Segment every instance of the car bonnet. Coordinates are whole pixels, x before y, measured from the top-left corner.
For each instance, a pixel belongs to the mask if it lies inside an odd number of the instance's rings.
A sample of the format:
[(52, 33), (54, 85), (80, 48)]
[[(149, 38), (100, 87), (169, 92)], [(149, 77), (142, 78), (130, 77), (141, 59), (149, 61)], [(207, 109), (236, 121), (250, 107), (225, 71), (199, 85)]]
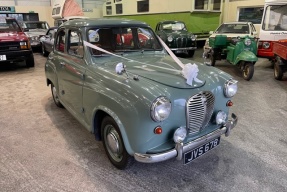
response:
[[(147, 79), (148, 79), (161, 84), (164, 85), (177, 88), (186, 89), (197, 88), (203, 86), (205, 83), (204, 76), (202, 76), (201, 65), (202, 64), (198, 64), (199, 70), (197, 77), (198, 81), (193, 80), (192, 85), (188, 85), (185, 78), (183, 77), (182, 70), (174, 61), (171, 57), (167, 56), (161, 57), (153, 55), (153, 58), (149, 57), (147, 60), (148, 55), (144, 55), (145, 57), (141, 56), (133, 57), (133, 60), (128, 61), (124, 61), (120, 59), (122, 61), (114, 61), (104, 63), (105, 67), (115, 71), (115, 67), (118, 63), (122, 62), (125, 66), (127, 73), (132, 76), (139, 75), (139, 81), (141, 77)], [(185, 64), (190, 61), (186, 60)]]

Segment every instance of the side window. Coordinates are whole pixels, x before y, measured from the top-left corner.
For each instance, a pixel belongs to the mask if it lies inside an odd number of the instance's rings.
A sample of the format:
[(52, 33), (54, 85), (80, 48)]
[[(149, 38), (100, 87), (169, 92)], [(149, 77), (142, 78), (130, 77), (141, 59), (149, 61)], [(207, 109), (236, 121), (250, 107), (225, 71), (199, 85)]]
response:
[(56, 42), (55, 49), (60, 52), (63, 52), (64, 54), (65, 46), (65, 33), (64, 29), (63, 29), (59, 31), (58, 34)]
[(79, 32), (80, 31), (74, 30), (70, 30), (68, 36), (68, 51), (67, 51), (69, 55), (75, 55), (73, 56), (83, 57), (84, 53), (83, 45), (81, 36)]

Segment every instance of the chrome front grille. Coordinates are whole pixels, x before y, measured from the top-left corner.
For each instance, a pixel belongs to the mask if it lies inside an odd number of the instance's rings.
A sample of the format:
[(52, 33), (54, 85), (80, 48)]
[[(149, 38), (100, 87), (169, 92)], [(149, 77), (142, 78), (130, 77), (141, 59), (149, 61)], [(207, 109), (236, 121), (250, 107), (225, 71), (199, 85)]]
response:
[(177, 48), (179, 48), (186, 47), (187, 43), (187, 38), (183, 37), (178, 37), (177, 39), (176, 37), (176, 42)]
[(187, 106), (186, 104), (187, 110), (187, 129), (189, 134), (194, 134), (199, 132), (204, 128), (206, 127), (211, 118), (214, 108), (214, 103), (215, 99), (214, 95), (210, 92), (201, 92), (193, 96), (187, 101)]

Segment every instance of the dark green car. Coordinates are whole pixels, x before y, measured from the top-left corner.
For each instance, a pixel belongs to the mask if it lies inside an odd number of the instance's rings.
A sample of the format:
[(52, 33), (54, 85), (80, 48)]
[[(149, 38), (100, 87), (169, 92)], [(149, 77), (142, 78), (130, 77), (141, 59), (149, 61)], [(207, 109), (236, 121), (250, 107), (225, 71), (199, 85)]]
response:
[(193, 56), (195, 51), (197, 48), (196, 40), (196, 36), (188, 31), (184, 22), (178, 21), (162, 21), (157, 24), (155, 32), (169, 47), (172, 51), (176, 53), (180, 53), (184, 52), (187, 53), (191, 57)]
[(97, 140), (102, 140), (108, 157), (113, 165), (120, 169), (126, 168), (134, 159), (140, 162), (147, 163), (161, 162), (172, 158), (176, 158), (186, 164), (219, 145), (221, 134), (228, 135), (237, 122), (237, 116), (233, 114), (228, 121), (229, 108), (232, 104), (231, 98), (237, 93), (237, 82), (229, 75), (215, 68), (186, 60), (176, 58), (168, 48), (164, 49), (159, 39), (147, 24), (137, 21), (114, 19), (79, 19), (66, 22), (58, 28), (55, 38), (54, 48), (50, 54), (45, 65), (45, 70), (47, 85), (50, 85), (54, 102), (59, 107), (64, 107), (85, 127), (94, 134)]

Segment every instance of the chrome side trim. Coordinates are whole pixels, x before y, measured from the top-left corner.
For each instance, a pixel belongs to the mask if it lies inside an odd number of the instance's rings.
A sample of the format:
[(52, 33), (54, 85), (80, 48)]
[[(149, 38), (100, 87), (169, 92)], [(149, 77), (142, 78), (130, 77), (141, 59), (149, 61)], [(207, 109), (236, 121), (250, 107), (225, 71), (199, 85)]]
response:
[(232, 129), (236, 126), (238, 119), (236, 115), (232, 113), (232, 119), (227, 122), (223, 127), (214, 131), (195, 140), (185, 144), (182, 148), (178, 146), (175, 148), (165, 152), (156, 154), (144, 154), (136, 153), (134, 154), (134, 158), (138, 161), (144, 163), (154, 163), (164, 161), (172, 158), (177, 157), (177, 159), (181, 159), (182, 155), (187, 152), (197, 148), (198, 147), (214, 139), (215, 139), (223, 134), (225, 134), (225, 136), (228, 136), (231, 130)]

